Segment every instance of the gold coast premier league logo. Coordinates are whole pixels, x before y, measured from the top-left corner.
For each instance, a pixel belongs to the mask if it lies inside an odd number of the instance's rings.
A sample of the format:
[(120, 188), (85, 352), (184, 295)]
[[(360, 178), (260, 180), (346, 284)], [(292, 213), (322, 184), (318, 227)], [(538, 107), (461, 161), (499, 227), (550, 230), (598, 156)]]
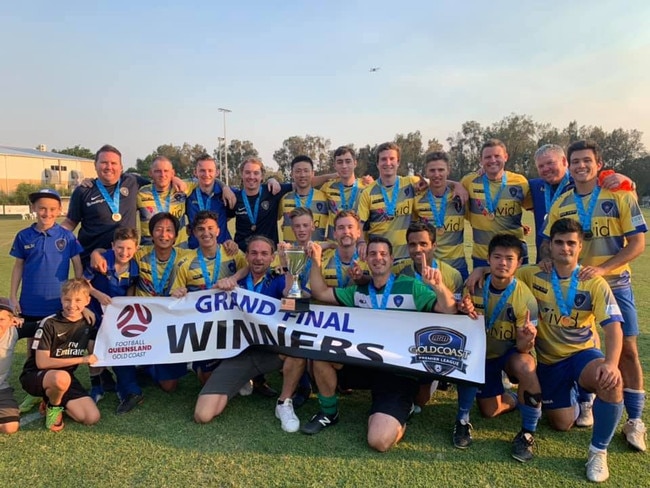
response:
[(123, 336), (129, 338), (133, 338), (138, 336), (147, 330), (148, 326), (152, 320), (152, 312), (146, 307), (139, 304), (131, 304), (124, 307), (117, 319), (117, 327)]
[(431, 373), (444, 376), (448, 375), (456, 370), (462, 373), (466, 373), (467, 363), (464, 362), (472, 351), (466, 351), (466, 336), (452, 329), (441, 327), (429, 327), (415, 331), (415, 345), (409, 348), (409, 352), (414, 355), (411, 359), (411, 364), (419, 362), (423, 364), (426, 370)]

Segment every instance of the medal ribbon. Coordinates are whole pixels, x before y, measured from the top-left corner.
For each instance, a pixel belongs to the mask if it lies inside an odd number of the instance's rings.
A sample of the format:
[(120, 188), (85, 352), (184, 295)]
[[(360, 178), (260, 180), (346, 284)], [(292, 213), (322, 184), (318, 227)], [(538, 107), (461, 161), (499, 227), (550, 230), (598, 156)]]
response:
[(119, 214), (120, 192), (120, 179), (117, 183), (112, 198), (109, 194), (107, 190), (103, 184), (100, 179), (96, 179), (95, 182), (97, 187), (113, 214)]
[(254, 210), (251, 209), (250, 203), (247, 195), (245, 194), (242, 195), (245, 208), (249, 219), (252, 225), (256, 225), (259, 212), (260, 203), (263, 192), (263, 187), (260, 187), (259, 192), (256, 198), (254, 206)]
[(199, 208), (200, 211), (209, 210), (209, 203), (214, 193), (209, 194), (204, 201), (203, 197), (203, 193), (199, 186), (196, 189), (196, 193), (197, 201)]
[(163, 295), (168, 280), (175, 262), (176, 254), (176, 249), (172, 248), (172, 251), (164, 269), (161, 280), (158, 276), (158, 269), (156, 257), (154, 248), (152, 249), (150, 257), (151, 272), (154, 290), (157, 296)]
[(578, 276), (580, 268), (579, 266), (574, 269), (571, 275), (569, 286), (567, 291), (566, 300), (560, 284), (560, 279), (554, 267), (552, 270), (551, 277), (551, 282), (556, 301), (560, 312), (562, 316), (570, 317), (576, 295), (578, 282)]
[(491, 274), (485, 281), (483, 292), (484, 316), (487, 330), (491, 330), (506, 304), (508, 299), (512, 294), (516, 285), (516, 279), (513, 279), (506, 289), (502, 292), (496, 305), (490, 314), (488, 309), (490, 293), (489, 290), (491, 282)]
[(437, 202), (438, 198), (432, 193), (430, 189), (427, 192), (427, 197), (430, 204), (431, 210), (434, 218), (435, 228), (444, 228), (444, 224), (447, 205), (447, 199), (449, 188), (446, 188), (444, 193), (440, 199), (440, 209), (438, 210)]
[(601, 190), (601, 186), (596, 186), (591, 194), (587, 210), (585, 210), (581, 195), (576, 192), (574, 198), (578, 215), (584, 233), (591, 232), (591, 222), (593, 217), (593, 213)]
[(165, 207), (162, 206), (158, 192), (154, 186), (152, 186), (152, 192), (158, 212), (169, 212), (171, 200), (171, 196), (172, 190), (170, 188), (165, 201)]
[(500, 188), (493, 200), (491, 197), (489, 180), (486, 174), (483, 174), (482, 179), (485, 197), (485, 205), (489, 213), (496, 215), (496, 210), (502, 192), (506, 186), (506, 174), (504, 170), (501, 180)]
[(351, 190), (349, 203), (346, 199), (345, 192), (345, 187), (342, 182), (339, 182), (339, 191), (341, 199), (341, 210), (352, 210), (355, 203), (358, 190), (358, 182), (356, 179)]
[(246, 287), (248, 290), (260, 293), (262, 292), (262, 287), (264, 283), (264, 279), (263, 277), (257, 285), (254, 284), (252, 276), (252, 272), (247, 275), (246, 282)]
[(377, 292), (372, 281), (368, 284), (369, 293), (373, 309), (385, 310), (387, 306), (390, 295), (395, 278), (392, 272), (385, 286), (383, 291), (381, 304), (380, 306), (377, 300)]
[[(346, 276), (344, 280), (342, 266), (342, 262), (339, 253), (338, 248), (334, 254), (335, 259), (335, 263), (337, 278), (338, 287), (343, 287), (348, 285), (350, 281), (350, 277)], [(353, 257), (348, 266), (353, 265), (354, 261), (358, 259), (358, 254), (356, 248)]]
[(219, 273), (221, 262), (221, 248), (222, 247), (218, 246), (216, 256), (215, 256), (213, 272), (211, 278), (208, 271), (206, 261), (200, 248), (197, 251), (197, 255), (201, 268), (204, 281), (206, 285), (206, 289), (210, 289), (216, 283)]
[(392, 196), (389, 201), (388, 195), (386, 189), (380, 179), (378, 185), (381, 191), (383, 199), (385, 204), (386, 210), (386, 214), (391, 218), (395, 216), (397, 202), (398, 200), (400, 188), (400, 179), (401, 178), (397, 177), (395, 185), (393, 186), (393, 190)]
[[(559, 184), (554, 193), (553, 192), (552, 187), (549, 183), (545, 182), (545, 193), (544, 191), (546, 213), (548, 214), (552, 206), (559, 197), (563, 192), (565, 188), (570, 182), (568, 170), (565, 175)], [(553, 193), (553, 197), (551, 199), (551, 193)]]
[[(312, 187), (307, 197), (304, 207), (307, 208), (311, 208), (311, 204), (313, 199), (314, 192), (314, 188)], [(296, 192), (295, 194), (294, 192), (295, 207), (298, 208), (302, 207), (302, 197)]]

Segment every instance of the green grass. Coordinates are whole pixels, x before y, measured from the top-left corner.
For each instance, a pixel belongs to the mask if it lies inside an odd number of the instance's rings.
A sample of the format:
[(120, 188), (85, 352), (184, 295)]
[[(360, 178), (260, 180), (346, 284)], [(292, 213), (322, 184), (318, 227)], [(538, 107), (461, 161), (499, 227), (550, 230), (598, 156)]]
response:
[[(568, 433), (553, 432), (543, 418), (538, 431), (535, 459), (524, 466), (510, 458), (510, 442), (519, 428), (519, 415), (515, 413), (491, 420), (482, 419), (473, 409), (474, 445), (466, 451), (455, 450), (451, 444), (451, 431), (456, 410), (455, 391), (437, 393), (429, 406), (409, 423), (405, 439), (387, 454), (375, 453), (366, 446), (365, 437), (369, 395), (364, 391), (341, 397), (341, 420), (339, 425), (313, 437), (283, 432), (274, 416), (274, 400), (255, 397), (235, 398), (221, 417), (207, 425), (198, 426), (192, 420), (194, 404), (200, 388), (194, 376), (188, 375), (181, 381), (179, 390), (169, 395), (150, 384), (145, 385), (145, 404), (126, 416), (115, 416), (117, 400), (111, 393), (99, 404), (103, 417), (98, 425), (86, 428), (68, 420), (64, 430), (57, 434), (46, 432), (41, 421), (32, 422), (14, 436), (0, 436), (0, 478), (3, 486), (159, 486), (324, 486), (359, 486), (532, 487), (587, 486), (583, 471), (591, 430), (575, 429)], [(650, 486), (647, 473), (650, 465), (648, 455), (631, 452), (618, 432), (610, 448), (610, 486)], [(650, 369), (650, 329), (644, 319), (650, 315), (650, 258), (644, 255), (634, 263), (634, 283), (642, 332), (639, 343), (644, 372)], [(22, 221), (0, 219), (0, 295), (7, 295), (12, 262), (8, 254), (14, 234), (25, 225)], [(17, 378), (24, 359), (25, 345), (22, 340), (17, 349), (11, 382), (19, 399), (23, 396)], [(317, 401), (313, 399), (296, 412), (303, 422), (317, 410)], [(279, 389), (282, 377), (275, 373), (269, 377), (271, 384)], [(87, 371), (82, 367), (77, 375), (87, 384)], [(644, 421), (650, 424), (647, 408)]]

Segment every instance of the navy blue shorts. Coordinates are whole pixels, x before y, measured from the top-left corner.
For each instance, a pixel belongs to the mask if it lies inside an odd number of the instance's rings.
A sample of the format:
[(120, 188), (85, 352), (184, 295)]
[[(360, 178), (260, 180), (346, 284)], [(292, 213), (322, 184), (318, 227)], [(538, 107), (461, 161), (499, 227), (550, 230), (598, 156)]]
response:
[(544, 409), (557, 409), (570, 407), (576, 404), (575, 386), (578, 382), (581, 374), (584, 369), (589, 363), (595, 359), (604, 358), (604, 354), (599, 349), (591, 348), (579, 352), (559, 362), (552, 365), (547, 365), (540, 363), (537, 366), (537, 373), (542, 391), (542, 404)]
[[(500, 395), (505, 392), (503, 385), (502, 378), (502, 374), (508, 361), (512, 355), (518, 353), (517, 348), (512, 348), (500, 357), (492, 359), (486, 360), (485, 373), (485, 383), (478, 387), (476, 398), (492, 398)], [(517, 378), (509, 378), (514, 383), (518, 383)]]

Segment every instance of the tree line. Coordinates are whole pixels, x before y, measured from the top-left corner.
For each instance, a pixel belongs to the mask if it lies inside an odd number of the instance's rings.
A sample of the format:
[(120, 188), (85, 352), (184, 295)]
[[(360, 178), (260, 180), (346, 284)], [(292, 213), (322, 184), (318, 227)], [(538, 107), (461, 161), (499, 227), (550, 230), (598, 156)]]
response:
[[(458, 179), (478, 167), (480, 147), (488, 138), (497, 138), (505, 142), (508, 148), (509, 158), (506, 168), (532, 178), (537, 176), (533, 157), (537, 148), (544, 144), (553, 143), (565, 147), (576, 140), (585, 139), (595, 140), (602, 149), (605, 166), (627, 175), (636, 181), (639, 195), (650, 195), (650, 157), (641, 139), (643, 134), (635, 129), (628, 130), (620, 128), (608, 132), (599, 126), (581, 126), (574, 120), (562, 129), (549, 124), (536, 122), (528, 115), (511, 114), (485, 127), (476, 121), (468, 121), (462, 124), (460, 130), (448, 136), (443, 143), (436, 138), (425, 140), (420, 131), (396, 134), (393, 140), (401, 149), (400, 175), (420, 172), (427, 152), (445, 150), (450, 154), (452, 179)], [(273, 153), (273, 158), (278, 166), (278, 171), (271, 174), (281, 180), (288, 180), (290, 176), (290, 162), (297, 155), (306, 154), (314, 160), (316, 172), (334, 172), (333, 151), (340, 145), (348, 145), (356, 150), (358, 163), (357, 175), (369, 174), (378, 178), (376, 149), (379, 143), (357, 147), (340, 140), (335, 146), (327, 137), (309, 134), (304, 136), (294, 135), (284, 140), (281, 147)], [(162, 155), (170, 159), (178, 175), (184, 178), (192, 177), (194, 162), (197, 156), (210, 152), (200, 144), (185, 143), (180, 146), (172, 144), (163, 144), (143, 158), (138, 158), (134, 170), (146, 175), (156, 156)], [(230, 184), (239, 185), (238, 168), (245, 159), (259, 154), (252, 141), (232, 139), (227, 148)], [(93, 154), (90, 150), (77, 146), (56, 152), (86, 157)], [(224, 161), (225, 152), (223, 146), (210, 153), (219, 161)]]

